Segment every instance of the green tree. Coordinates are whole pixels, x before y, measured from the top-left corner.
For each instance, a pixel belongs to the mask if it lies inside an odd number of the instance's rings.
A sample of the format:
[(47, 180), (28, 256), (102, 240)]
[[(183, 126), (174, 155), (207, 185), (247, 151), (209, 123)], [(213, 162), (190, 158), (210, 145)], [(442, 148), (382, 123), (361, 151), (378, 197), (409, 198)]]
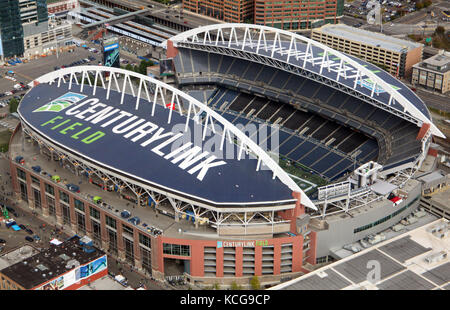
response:
[(133, 71), (133, 68), (131, 64), (127, 64), (125, 67), (126, 70)]
[(19, 106), (19, 101), (15, 98), (11, 98), (9, 102), (9, 109), (10, 113), (12, 113), (17, 112), (18, 104)]
[(415, 6), (417, 10), (420, 10), (425, 7), (424, 6), (423, 2), (416, 2), (416, 5)]
[(253, 276), (250, 282), (252, 289), (257, 290), (261, 289), (260, 288), (260, 283), (259, 279), (256, 275), (254, 276)]
[(236, 283), (236, 281), (233, 281), (231, 284), (231, 290), (241, 290), (242, 288), (241, 286)]

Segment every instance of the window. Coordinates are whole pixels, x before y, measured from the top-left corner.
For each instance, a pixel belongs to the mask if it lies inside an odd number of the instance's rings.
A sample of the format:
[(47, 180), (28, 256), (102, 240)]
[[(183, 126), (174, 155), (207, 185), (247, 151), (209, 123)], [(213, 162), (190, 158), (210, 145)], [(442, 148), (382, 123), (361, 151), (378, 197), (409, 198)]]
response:
[(109, 241), (109, 252), (113, 254), (117, 255), (117, 236), (116, 232), (113, 231), (109, 229), (107, 229), (108, 233)]
[(125, 234), (131, 236), (133, 236), (133, 229), (130, 227), (126, 225), (122, 225), (124, 235)]
[(84, 203), (77, 199), (74, 199), (74, 204), (75, 208), (83, 212), (85, 211), (84, 207)]
[(63, 220), (64, 224), (70, 224), (70, 210), (69, 206), (62, 204), (61, 207), (62, 207), (63, 215)]
[(163, 245), (163, 253), (165, 254), (181, 256), (190, 256), (190, 246), (186, 245), (171, 244), (165, 243)]
[(98, 243), (99, 244), (101, 244), (101, 228), (100, 223), (97, 222), (93, 220), (91, 220), (91, 221), (93, 236), (94, 241)]
[(35, 207), (37, 208), (41, 208), (41, 196), (40, 191), (34, 188), (33, 187), (34, 204)]
[(40, 180), (36, 177), (32, 175), (31, 174), (31, 179), (33, 184), (40, 185)]
[(18, 168), (17, 169), (17, 174), (18, 178), (19, 178), (26, 181), (26, 173), (22, 170)]
[(82, 214), (78, 212), (76, 212), (77, 219), (77, 223), (78, 233), (83, 234), (85, 234), (86, 230), (85, 223), (85, 216)]
[(142, 247), (140, 247), (141, 251), (142, 265), (143, 269), (151, 273), (151, 252), (148, 250)]
[(105, 217), (106, 221), (106, 225), (112, 228), (116, 229), (116, 220), (106, 215)]
[(27, 187), (25, 183), (21, 182), (19, 182), (21, 194), (22, 199), (25, 201), (29, 200), (28, 199), (27, 191)]
[(90, 216), (93, 218), (100, 220), (100, 211), (99, 211), (93, 207), (91, 205), (90, 207)]
[(46, 193), (50, 194), (54, 196), (54, 190), (53, 186), (50, 185), (45, 183), (45, 189)]
[(59, 190), (60, 197), (60, 201), (62, 201), (68, 203), (69, 203), (69, 198), (68, 194), (64, 193), (66, 192), (60, 191)]
[(139, 243), (149, 248), (151, 248), (151, 241), (150, 237), (147, 236), (142, 234), (139, 234)]
[(52, 216), (56, 216), (55, 203), (55, 202), (54, 198), (50, 197), (51, 196), (46, 195), (47, 204), (49, 211), (49, 215)]
[(123, 238), (124, 245), (125, 251), (125, 257), (126, 261), (132, 265), (134, 265), (134, 242), (126, 238)]

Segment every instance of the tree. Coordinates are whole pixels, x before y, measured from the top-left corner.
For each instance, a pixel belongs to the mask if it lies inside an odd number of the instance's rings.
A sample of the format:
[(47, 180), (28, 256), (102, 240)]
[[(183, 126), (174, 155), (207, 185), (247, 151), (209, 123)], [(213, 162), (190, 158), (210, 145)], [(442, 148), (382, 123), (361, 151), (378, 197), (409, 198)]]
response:
[(432, 1), (430, 0), (425, 0), (423, 3), (423, 4), (425, 8), (430, 6), (432, 3)]
[(241, 290), (242, 288), (241, 286), (236, 283), (236, 281), (233, 281), (231, 284), (231, 290)]
[(19, 106), (19, 101), (15, 98), (11, 98), (9, 102), (9, 109), (10, 113), (12, 113), (17, 112), (18, 104)]
[(423, 2), (416, 2), (416, 5), (415, 6), (417, 10), (419, 10), (423, 8), (424, 8), (424, 6)]
[(442, 26), (438, 26), (437, 28), (436, 26), (435, 33), (436, 35), (440, 35), (441, 36), (445, 34), (445, 28)]
[(127, 64), (125, 67), (126, 70), (133, 71), (133, 68), (131, 64)]
[(252, 289), (257, 290), (261, 289), (260, 288), (260, 283), (259, 279), (256, 275), (254, 276), (253, 276), (250, 282)]

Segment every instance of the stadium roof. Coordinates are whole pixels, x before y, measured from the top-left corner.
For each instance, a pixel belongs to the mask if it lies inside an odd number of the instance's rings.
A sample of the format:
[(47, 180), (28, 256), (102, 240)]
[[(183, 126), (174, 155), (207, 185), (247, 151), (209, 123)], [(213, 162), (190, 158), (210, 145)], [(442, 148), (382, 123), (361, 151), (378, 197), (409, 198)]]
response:
[(315, 32), (320, 32), (325, 34), (332, 35), (344, 38), (349, 40), (363, 43), (369, 45), (397, 52), (406, 52), (413, 49), (423, 46), (422, 44), (389, 36), (383, 34), (349, 26), (342, 24), (333, 25), (329, 24), (330, 25), (325, 25), (317, 29), (314, 29)]
[[(388, 73), (373, 65), (357, 58), (344, 54), (318, 42), (290, 32), (270, 27), (245, 24), (220, 24), (201, 27), (184, 32), (169, 39), (176, 46), (180, 46), (220, 53), (253, 61), (259, 61), (258, 57), (264, 57), (278, 62), (271, 61), (269, 65), (316, 79), (314, 76), (323, 77), (332, 82), (332, 86), (358, 97), (391, 113), (415, 123), (420, 126), (424, 123), (431, 123), (431, 133), (440, 137), (445, 137), (439, 129), (432, 123), (430, 114), (424, 103), (412, 90)], [(167, 40), (161, 45), (167, 48)]]
[[(195, 122), (195, 118), (201, 117), (201, 111), (197, 111), (193, 121), (187, 121), (186, 115), (176, 112), (164, 105), (152, 104), (141, 97), (139, 106), (135, 96), (124, 93), (125, 86), (121, 87), (122, 92), (114, 91), (105, 88), (61, 82), (49, 84), (44, 82), (64, 75), (71, 71), (96, 70), (111, 70), (151, 80), (151, 78), (120, 69), (91, 66), (63, 69), (38, 79), (41, 83), (30, 90), (21, 102), (18, 111), (24, 123), (44, 139), (72, 154), (108, 170), (141, 182), (156, 189), (169, 192), (218, 207), (292, 205), (295, 201), (292, 196), (293, 190), (301, 193), (301, 203), (309, 207), (316, 208), (301, 190), (271, 158), (242, 132), (231, 124), (210, 112), (204, 104), (197, 102), (198, 108), (202, 106), (205, 120), (203, 124)], [(184, 98), (172, 98), (171, 102), (175, 102), (173, 110), (187, 109), (192, 118), (191, 104), (195, 99), (167, 85), (168, 88), (180, 93)], [(215, 133), (212, 126), (204, 126), (208, 123), (214, 123)], [(157, 81), (159, 88), (166, 84)], [(238, 140), (232, 141), (231, 134)], [(219, 148), (223, 142), (223, 151)], [(157, 89), (156, 94), (163, 92)]]

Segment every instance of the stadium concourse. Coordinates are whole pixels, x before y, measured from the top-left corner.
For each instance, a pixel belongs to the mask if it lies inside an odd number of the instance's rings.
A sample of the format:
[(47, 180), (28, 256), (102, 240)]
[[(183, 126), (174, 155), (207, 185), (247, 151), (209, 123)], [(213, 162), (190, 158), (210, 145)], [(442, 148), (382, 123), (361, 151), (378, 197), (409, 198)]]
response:
[[(424, 104), (404, 85), (393, 77), (371, 65), (347, 56), (301, 36), (269, 27), (234, 24), (221, 24), (197, 28), (175, 36), (162, 44), (167, 50), (167, 58), (173, 60), (176, 85), (172, 86), (127, 70), (97, 66), (72, 67), (51, 72), (36, 79), (17, 109), (21, 122), (11, 137), (10, 152), (11, 173), (17, 198), (27, 202), (30, 208), (71, 227), (74, 232), (92, 237), (102, 249), (139, 269), (144, 269), (160, 280), (173, 276), (184, 276), (190, 284), (200, 286), (218, 283), (227, 286), (234, 281), (246, 287), (255, 274), (263, 285), (272, 285), (307, 272), (321, 257), (330, 255), (331, 248), (385, 229), (417, 208), (421, 188), (414, 176), (429, 152), (432, 135), (444, 136), (434, 125)], [(400, 197), (393, 208), (392, 196)]]

